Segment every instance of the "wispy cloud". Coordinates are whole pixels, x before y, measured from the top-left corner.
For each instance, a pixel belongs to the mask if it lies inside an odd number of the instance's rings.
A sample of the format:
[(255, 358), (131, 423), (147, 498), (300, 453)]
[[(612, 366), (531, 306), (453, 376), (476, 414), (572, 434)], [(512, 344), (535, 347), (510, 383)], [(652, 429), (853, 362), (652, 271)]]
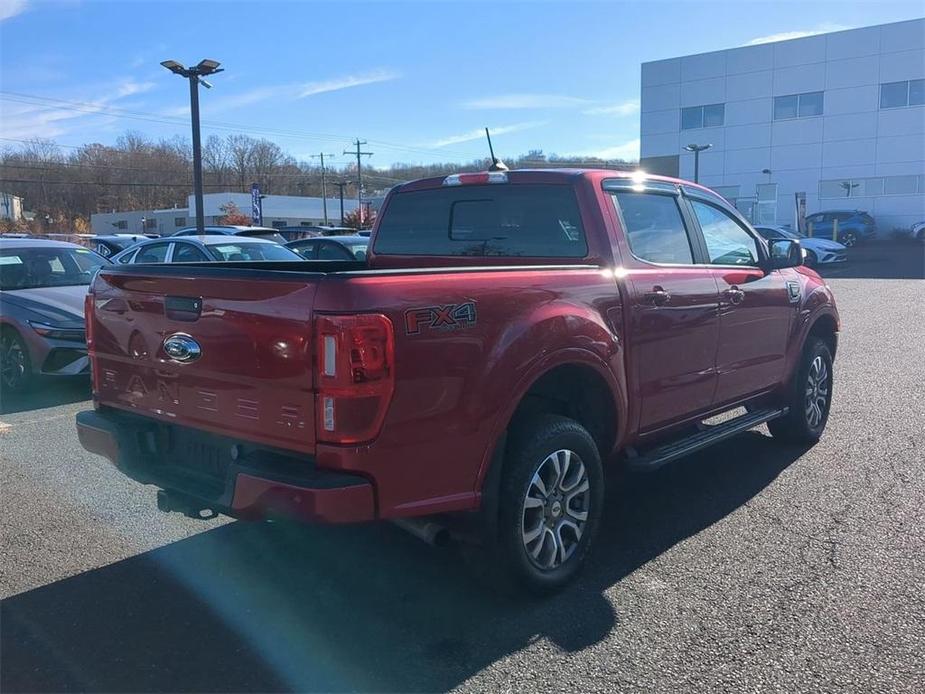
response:
[(0, 120), (3, 124), (3, 136), (14, 139), (53, 138), (66, 133), (73, 129), (77, 122), (92, 118), (100, 119), (105, 115), (106, 107), (127, 97), (148, 91), (155, 86), (153, 82), (137, 82), (128, 80), (118, 83), (115, 87), (91, 100), (73, 99), (80, 103), (79, 107), (69, 108), (58, 105), (53, 101), (30, 103), (7, 101), (0, 102)]
[(549, 94), (514, 93), (516, 94), (499, 95), (475, 99), (463, 102), (462, 107), (468, 109), (531, 109), (576, 107), (588, 104), (590, 100), (565, 95)]
[[(426, 144), (423, 147), (436, 149), (450, 145), (482, 139), (486, 136), (484, 128), (477, 128), (467, 132), (445, 137)], [(532, 121), (497, 127), (491, 127), (490, 131), (493, 136), (512, 133), (543, 126), (548, 121)]]
[(640, 108), (640, 101), (637, 99), (631, 99), (620, 103), (609, 105), (595, 107), (584, 110), (583, 113), (587, 115), (611, 115), (626, 116), (633, 115), (639, 112)]
[[(235, 109), (269, 100), (282, 100), (291, 101), (331, 92), (398, 79), (401, 75), (393, 70), (377, 69), (368, 72), (336, 77), (320, 81), (262, 86), (240, 93), (203, 100), (203, 111), (212, 114)], [(189, 106), (178, 106), (162, 110), (160, 114), (168, 116), (184, 116), (189, 114)]]
[(748, 41), (746, 45), (756, 45), (800, 38), (831, 32), (844, 30), (850, 28), (844, 25), (833, 23), (823, 23), (814, 28), (803, 30), (798, 30), (778, 33), (754, 38)]
[(634, 161), (639, 159), (640, 147), (640, 139), (636, 138), (620, 144), (577, 153), (578, 156), (595, 157), (606, 160), (621, 160)]
[(302, 85), (297, 98), (304, 98), (318, 94), (341, 90), (369, 84), (391, 81), (399, 78), (400, 74), (394, 70), (379, 69), (370, 72), (331, 79), (323, 81), (306, 83)]
[(24, 12), (28, 9), (29, 3), (25, 0), (0, 0), (0, 21), (2, 21), (16, 16)]

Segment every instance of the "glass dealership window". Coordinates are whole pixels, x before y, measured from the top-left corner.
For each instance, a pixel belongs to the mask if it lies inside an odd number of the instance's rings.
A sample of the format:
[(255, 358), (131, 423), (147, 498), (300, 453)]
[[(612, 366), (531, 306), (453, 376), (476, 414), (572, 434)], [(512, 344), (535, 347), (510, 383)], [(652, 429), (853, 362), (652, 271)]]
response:
[(893, 195), (912, 194), (916, 193), (917, 185), (917, 176), (913, 175), (906, 175), (904, 176), (892, 176), (884, 178), (884, 194), (889, 195)]
[(681, 115), (681, 129), (684, 130), (701, 128), (706, 127), (719, 127), (724, 125), (724, 118), (725, 104), (711, 104), (699, 106), (682, 108)]
[(824, 111), (824, 93), (820, 91), (799, 94), (779, 96), (774, 98), (774, 120), (780, 120), (809, 117), (822, 115)]
[(881, 84), (880, 101), (880, 108), (884, 109), (920, 105), (925, 104), (925, 79), (887, 83)]

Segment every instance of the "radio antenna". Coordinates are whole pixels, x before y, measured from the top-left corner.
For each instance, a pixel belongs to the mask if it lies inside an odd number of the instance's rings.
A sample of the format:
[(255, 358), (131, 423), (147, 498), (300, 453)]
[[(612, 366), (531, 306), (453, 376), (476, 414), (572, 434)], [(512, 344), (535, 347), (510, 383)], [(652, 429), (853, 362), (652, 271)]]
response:
[(485, 132), (490, 152), (490, 155), (492, 163), (489, 168), (489, 171), (508, 171), (508, 168), (502, 161), (495, 157), (489, 130), (486, 126)]

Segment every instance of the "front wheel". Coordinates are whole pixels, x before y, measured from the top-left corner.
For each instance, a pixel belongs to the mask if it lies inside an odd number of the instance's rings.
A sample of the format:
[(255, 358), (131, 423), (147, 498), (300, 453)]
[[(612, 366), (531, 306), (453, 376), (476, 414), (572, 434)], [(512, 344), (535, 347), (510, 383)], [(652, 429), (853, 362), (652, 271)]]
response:
[(12, 393), (18, 393), (27, 389), (32, 379), (31, 363), (26, 345), (19, 334), (13, 328), (4, 328), (0, 334), (0, 382), (3, 390)]
[(573, 420), (561, 416), (541, 415), (515, 428), (510, 439), (501, 481), (498, 526), (500, 559), (509, 578), (534, 593), (549, 593), (565, 586), (579, 571), (586, 558), (599, 525), (604, 495), (601, 459), (595, 442), (586, 429)]
[(819, 440), (825, 428), (830, 411), (833, 389), (833, 362), (831, 353), (827, 345), (819, 338), (811, 337), (807, 341), (794, 383), (791, 388), (788, 402), (789, 410), (786, 416), (768, 422), (768, 428), (773, 436), (789, 442), (812, 445)]

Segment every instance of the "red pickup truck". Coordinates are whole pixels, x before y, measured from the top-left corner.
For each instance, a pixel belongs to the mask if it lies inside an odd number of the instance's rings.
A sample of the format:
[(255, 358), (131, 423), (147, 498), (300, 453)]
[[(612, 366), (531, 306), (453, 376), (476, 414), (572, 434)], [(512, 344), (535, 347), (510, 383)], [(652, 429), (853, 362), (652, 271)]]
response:
[(796, 240), (764, 241), (729, 203), (702, 186), (661, 177), (592, 170), (539, 170), (461, 174), (406, 183), (391, 190), (373, 231), (367, 261), (242, 262), (104, 267), (93, 282), (86, 310), (95, 409), (77, 415), (79, 437), (85, 449), (104, 455), (129, 477), (159, 487), (158, 506), (204, 518), (220, 513), (243, 519), (291, 518), (332, 523), (393, 519), (418, 532), (472, 518), (507, 573), (537, 592), (559, 588), (575, 575), (587, 555), (601, 516), (604, 465), (621, 464), (646, 471), (765, 422), (775, 437), (809, 444), (819, 439), (828, 419), (839, 321), (831, 291), (815, 272), (802, 266), (802, 252)]

